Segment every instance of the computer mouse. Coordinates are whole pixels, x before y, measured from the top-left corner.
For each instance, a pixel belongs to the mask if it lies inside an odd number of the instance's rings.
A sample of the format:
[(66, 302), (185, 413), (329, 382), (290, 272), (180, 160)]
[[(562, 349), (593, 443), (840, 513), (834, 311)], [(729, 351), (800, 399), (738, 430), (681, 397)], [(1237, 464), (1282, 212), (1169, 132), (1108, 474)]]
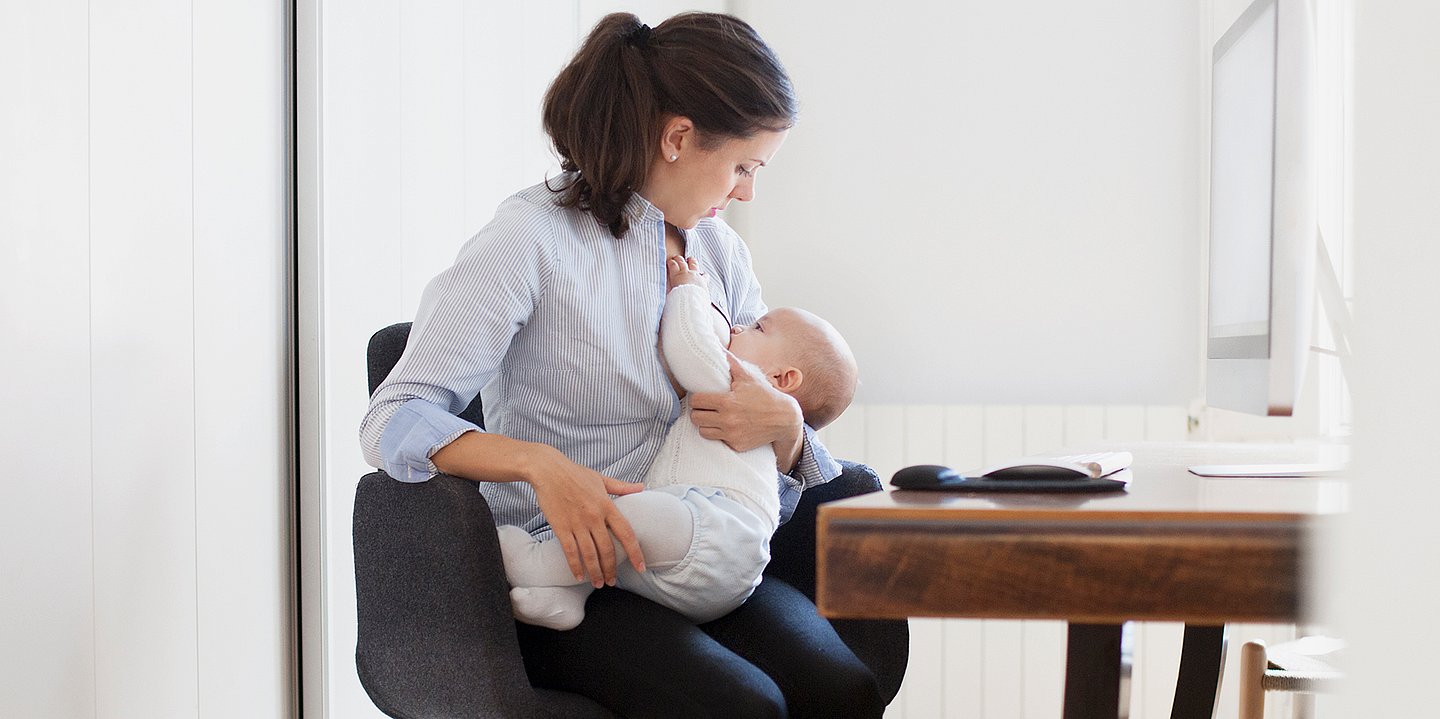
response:
[(936, 465), (916, 465), (900, 469), (894, 474), (890, 482), (892, 486), (902, 489), (930, 489), (959, 483), (966, 478), (952, 468)]

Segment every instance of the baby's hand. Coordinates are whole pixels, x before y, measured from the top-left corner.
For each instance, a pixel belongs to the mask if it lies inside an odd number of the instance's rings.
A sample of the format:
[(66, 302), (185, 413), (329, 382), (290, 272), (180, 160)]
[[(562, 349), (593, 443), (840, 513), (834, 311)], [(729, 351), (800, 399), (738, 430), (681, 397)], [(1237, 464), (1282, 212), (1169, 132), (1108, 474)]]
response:
[(672, 289), (680, 285), (690, 284), (708, 288), (708, 278), (698, 268), (698, 264), (693, 258), (689, 259), (676, 255), (668, 258), (666, 263), (668, 284), (667, 290)]

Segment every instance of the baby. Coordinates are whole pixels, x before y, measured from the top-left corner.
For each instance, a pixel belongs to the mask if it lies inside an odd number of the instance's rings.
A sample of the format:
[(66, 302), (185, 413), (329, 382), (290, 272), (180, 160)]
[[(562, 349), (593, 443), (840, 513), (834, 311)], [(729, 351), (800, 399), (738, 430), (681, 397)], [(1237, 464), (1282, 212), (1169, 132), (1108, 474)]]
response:
[[(690, 404), (687, 396), (644, 480), (647, 490), (613, 500), (634, 530), (646, 560), (646, 572), (636, 572), (624, 559), (623, 549), (616, 543), (617, 585), (701, 622), (717, 619), (740, 606), (754, 590), (769, 559), (769, 540), (778, 526), (779, 505), (775, 453), (769, 445), (738, 453), (719, 440), (704, 439), (689, 418)], [(693, 260), (673, 256), (667, 260), (668, 291), (660, 332), (662, 356), (674, 382), (689, 393), (728, 392), (731, 381), (727, 348), (744, 367), (796, 399), (808, 424), (817, 429), (833, 421), (851, 403), (858, 373), (850, 347), (829, 323), (801, 309), (774, 309), (751, 326), (730, 328), (711, 303), (706, 279)], [(592, 585), (575, 579), (558, 540), (538, 542), (519, 526), (501, 526), (499, 536), (514, 612), (519, 621), (562, 630), (579, 625)]]

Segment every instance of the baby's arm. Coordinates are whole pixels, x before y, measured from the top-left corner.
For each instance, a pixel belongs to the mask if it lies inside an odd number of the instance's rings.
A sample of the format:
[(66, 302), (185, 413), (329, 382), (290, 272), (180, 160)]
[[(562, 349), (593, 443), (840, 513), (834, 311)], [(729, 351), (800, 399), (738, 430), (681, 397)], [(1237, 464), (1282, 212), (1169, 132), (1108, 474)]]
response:
[(690, 392), (727, 392), (730, 387), (730, 366), (725, 352), (730, 329), (713, 307), (707, 287), (708, 281), (693, 263), (677, 256), (667, 259), (668, 284), (672, 288), (668, 294), (661, 325), (661, 348), (670, 371), (681, 386)]

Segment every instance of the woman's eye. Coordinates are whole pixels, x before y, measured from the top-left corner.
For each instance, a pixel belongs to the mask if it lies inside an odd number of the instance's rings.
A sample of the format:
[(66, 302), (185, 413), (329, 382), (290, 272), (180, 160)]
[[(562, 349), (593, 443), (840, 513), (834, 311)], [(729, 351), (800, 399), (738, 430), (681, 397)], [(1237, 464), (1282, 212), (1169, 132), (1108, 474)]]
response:
[(747, 177), (753, 176), (754, 172), (742, 166), (737, 166), (737, 172), (741, 175)]

